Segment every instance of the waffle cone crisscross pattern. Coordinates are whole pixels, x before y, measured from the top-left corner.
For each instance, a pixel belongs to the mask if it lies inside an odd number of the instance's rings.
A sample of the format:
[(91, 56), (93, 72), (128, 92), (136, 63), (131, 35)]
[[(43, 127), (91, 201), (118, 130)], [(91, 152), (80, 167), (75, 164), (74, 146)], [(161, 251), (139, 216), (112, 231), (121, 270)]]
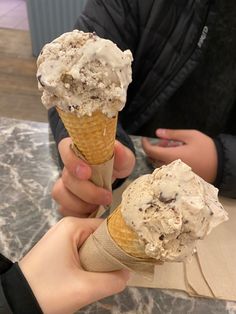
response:
[(117, 116), (110, 118), (106, 115), (99, 111), (94, 112), (91, 116), (86, 116), (78, 117), (75, 113), (69, 112), (65, 112), (58, 108), (57, 110), (63, 122), (63, 123), (69, 134), (75, 147), (78, 151), (81, 156), (91, 165), (96, 165), (101, 164), (111, 159), (113, 155), (114, 151), (114, 146), (117, 123)]
[(118, 206), (108, 219), (107, 227), (110, 235), (117, 245), (121, 248), (128, 254), (134, 257), (142, 258), (146, 260), (149, 259), (151, 260), (149, 261), (153, 261), (153, 259), (146, 255), (144, 249), (144, 245), (142, 245), (138, 238), (138, 236), (125, 222), (122, 215), (121, 210), (121, 206)]

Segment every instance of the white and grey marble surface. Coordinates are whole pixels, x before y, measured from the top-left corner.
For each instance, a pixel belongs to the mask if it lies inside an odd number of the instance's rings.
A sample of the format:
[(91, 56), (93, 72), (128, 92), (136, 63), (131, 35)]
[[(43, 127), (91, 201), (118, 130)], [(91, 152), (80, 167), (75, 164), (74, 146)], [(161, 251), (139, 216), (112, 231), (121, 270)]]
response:
[[(59, 172), (56, 162), (56, 154), (54, 141), (49, 133), (48, 124), (34, 122), (0, 118), (0, 251), (13, 260), (17, 260), (26, 253), (55, 222), (60, 218), (56, 210), (56, 205), (51, 199), (50, 192), (53, 184), (58, 176)], [(197, 314), (236, 314), (236, 303), (202, 298), (192, 298), (183, 293), (174, 291), (146, 288), (127, 288), (124, 292), (93, 304), (77, 312), (83, 314), (157, 314), (161, 313), (176, 314), (192, 313)], [(151, 171), (146, 162), (138, 138), (133, 138), (137, 151), (137, 164), (133, 177)]]

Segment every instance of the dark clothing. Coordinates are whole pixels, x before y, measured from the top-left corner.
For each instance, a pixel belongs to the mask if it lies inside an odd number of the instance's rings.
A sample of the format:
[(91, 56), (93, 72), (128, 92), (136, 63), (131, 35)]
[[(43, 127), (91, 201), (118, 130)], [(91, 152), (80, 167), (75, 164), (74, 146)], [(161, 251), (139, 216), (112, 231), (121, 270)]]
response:
[[(206, 0), (183, 0), (179, 1), (167, 0), (88, 0), (85, 8), (77, 23), (76, 28), (84, 31), (95, 32), (101, 37), (109, 39), (116, 43), (122, 50), (131, 49), (135, 60), (132, 65), (133, 75), (133, 81), (129, 86), (126, 105), (119, 116), (119, 130), (123, 129), (121, 142), (127, 141), (126, 145), (130, 145), (127, 133), (148, 136), (155, 136), (154, 131), (159, 128), (196, 129), (214, 138), (217, 148), (219, 165), (217, 177), (217, 184), (222, 195), (236, 198), (236, 125), (234, 121), (236, 110), (236, 5), (234, 0), (218, 0), (214, 1)], [(57, 142), (66, 135), (62, 124), (53, 108), (49, 114), (49, 118), (54, 136)]]
[(41, 314), (43, 313), (40, 308), (38, 303), (29, 285), (19, 267), (17, 263), (14, 264), (9, 260), (0, 254), (0, 314), (24, 314), (28, 313), (37, 314)]

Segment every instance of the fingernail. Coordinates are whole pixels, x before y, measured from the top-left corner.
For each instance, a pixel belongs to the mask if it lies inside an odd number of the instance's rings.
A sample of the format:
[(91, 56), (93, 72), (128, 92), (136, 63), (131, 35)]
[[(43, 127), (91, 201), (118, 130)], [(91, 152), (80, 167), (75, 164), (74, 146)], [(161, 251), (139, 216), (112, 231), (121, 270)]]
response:
[(75, 170), (76, 176), (80, 179), (87, 179), (87, 172), (88, 174), (87, 169), (87, 167), (82, 165), (80, 165), (76, 167), (76, 172)]
[(166, 134), (166, 129), (160, 129), (162, 128), (158, 129), (157, 130), (157, 135), (160, 136), (165, 136)]

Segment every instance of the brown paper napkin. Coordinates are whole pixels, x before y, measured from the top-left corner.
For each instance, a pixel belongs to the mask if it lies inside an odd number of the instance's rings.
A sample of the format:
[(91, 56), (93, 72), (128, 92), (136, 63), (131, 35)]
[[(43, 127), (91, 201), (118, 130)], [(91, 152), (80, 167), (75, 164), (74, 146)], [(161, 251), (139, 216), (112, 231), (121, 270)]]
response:
[(199, 260), (197, 252), (192, 258), (190, 262), (188, 263), (184, 263), (184, 275), (186, 280), (185, 281), (186, 286), (185, 289), (190, 295), (202, 296), (209, 297), (214, 297), (214, 294), (213, 294), (210, 286), (209, 286), (201, 269), (201, 266)]
[(193, 296), (214, 298), (226, 300), (236, 301), (236, 200), (221, 199), (222, 204), (228, 212), (229, 216), (229, 220), (216, 228), (203, 241), (199, 241), (197, 247), (197, 254), (194, 254), (192, 258), (189, 262), (181, 263), (167, 263), (155, 267), (155, 275), (152, 283), (139, 275), (134, 274), (129, 283), (130, 286), (150, 287), (157, 288), (182, 290)]
[[(112, 175), (113, 171), (114, 155), (111, 159), (101, 164), (95, 165), (90, 165), (90, 166), (92, 170), (92, 175), (90, 180), (98, 186), (106, 189), (111, 191), (112, 189)], [(105, 210), (103, 206), (99, 206), (97, 210), (96, 210), (89, 216), (90, 218), (99, 217), (103, 214)], [(72, 143), (71, 148), (72, 150), (78, 158), (79, 158), (86, 161), (83, 156), (76, 147)]]
[[(98, 186), (102, 187), (111, 191), (112, 177), (113, 167), (114, 159), (114, 155), (111, 159), (101, 164), (95, 165), (90, 165), (90, 166), (92, 170), (92, 174), (91, 181), (97, 185)], [(74, 145), (71, 145), (71, 148), (77, 157), (86, 161), (83, 156), (79, 151)]]
[(112, 176), (113, 168), (114, 156), (113, 158), (106, 162), (102, 164), (98, 165), (91, 165), (92, 173), (91, 181), (95, 183), (98, 186), (102, 187), (111, 191)]
[(182, 263), (164, 263), (163, 265), (159, 265), (155, 266), (154, 275), (153, 279), (151, 280), (148, 278), (135, 273), (132, 274), (132, 277), (129, 282), (129, 286), (145, 287), (166, 289), (168, 286), (169, 288), (168, 289), (172, 289), (183, 290), (185, 289), (184, 270), (184, 264)]
[[(199, 241), (197, 248), (199, 262), (199, 266), (206, 283), (215, 297), (221, 299), (233, 300), (236, 301), (236, 200), (231, 199), (221, 199), (221, 201), (229, 215), (229, 220), (216, 228), (212, 232), (204, 241)], [(191, 284), (198, 294), (202, 293), (202, 287), (198, 285), (198, 281), (197, 276), (194, 276), (195, 272), (193, 272), (193, 262), (186, 266), (188, 274), (192, 273), (191, 278), (189, 275), (189, 280), (191, 280)]]
[(111, 237), (107, 228), (107, 218), (104, 221), (94, 233), (88, 238), (80, 249), (80, 262), (82, 266), (85, 270), (99, 272), (118, 270), (125, 268), (136, 272), (141, 274), (145, 277), (152, 279), (154, 272), (154, 265), (149, 263), (146, 259), (136, 258), (131, 256), (118, 247)]

